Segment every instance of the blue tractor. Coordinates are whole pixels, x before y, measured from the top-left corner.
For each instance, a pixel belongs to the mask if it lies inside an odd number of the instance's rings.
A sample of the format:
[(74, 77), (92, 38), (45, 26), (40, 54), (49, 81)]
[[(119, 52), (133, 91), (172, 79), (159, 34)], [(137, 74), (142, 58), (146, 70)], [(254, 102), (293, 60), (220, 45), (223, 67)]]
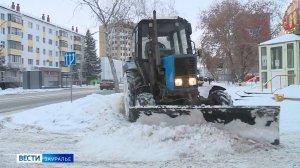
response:
[[(208, 97), (204, 97), (199, 93), (197, 75), (197, 56), (196, 51), (190, 36), (192, 32), (191, 24), (185, 19), (178, 17), (174, 17), (157, 19), (154, 10), (152, 19), (145, 19), (140, 21), (134, 29), (132, 39), (133, 53), (132, 57), (128, 58), (124, 67), (125, 76), (124, 93), (125, 114), (128, 120), (132, 122), (141, 121), (147, 123), (147, 121), (156, 122), (164, 118), (173, 119), (178, 123), (196, 124), (206, 122), (214, 123), (222, 127), (235, 121), (241, 122), (248, 127), (253, 126), (257, 127), (259, 123), (263, 129), (271, 133), (262, 135), (262, 139), (266, 139), (273, 144), (279, 144), (279, 123), (278, 119), (279, 115), (279, 107), (272, 107), (258, 106), (252, 107), (234, 106), (230, 96), (225, 92), (225, 88), (219, 86), (215, 86), (210, 88)], [(239, 135), (244, 133), (238, 133)]]

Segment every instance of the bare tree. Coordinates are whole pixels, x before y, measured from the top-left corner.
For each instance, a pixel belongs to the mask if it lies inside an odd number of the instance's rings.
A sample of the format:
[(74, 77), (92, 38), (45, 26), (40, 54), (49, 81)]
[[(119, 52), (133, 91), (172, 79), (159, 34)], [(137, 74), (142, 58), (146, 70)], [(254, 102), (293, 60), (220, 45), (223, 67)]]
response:
[(120, 29), (126, 25), (130, 24), (134, 20), (138, 21), (142, 18), (146, 18), (150, 17), (153, 10), (157, 10), (161, 15), (169, 16), (177, 13), (174, 8), (174, 0), (130, 0), (79, 0), (79, 4), (86, 6), (91, 10), (103, 27), (106, 39), (106, 54), (110, 63), (112, 73), (115, 83), (115, 91), (119, 93), (119, 85), (115, 68), (112, 57), (112, 40), (109, 39), (109, 36), (113, 30)]
[(135, 0), (133, 4), (134, 10), (135, 19), (150, 18), (151, 18), (153, 14), (153, 10), (156, 10), (160, 17), (161, 16), (173, 16), (177, 15), (178, 12), (175, 9), (175, 1), (173, 0)]
[(130, 0), (80, 0), (80, 4), (89, 7), (90, 9), (96, 17), (97, 19), (102, 25), (104, 29), (105, 36), (106, 42), (106, 55), (108, 58), (110, 65), (114, 81), (115, 88), (115, 92), (119, 92), (119, 84), (115, 67), (112, 57), (111, 52), (110, 53), (111, 49), (110, 45), (109, 35), (111, 31), (116, 25), (120, 25), (120, 23), (124, 23), (129, 21), (130, 16), (130, 12), (132, 1)]
[(258, 60), (257, 45), (261, 42), (269, 39), (273, 36), (277, 35), (280, 29), (280, 25), (279, 22), (269, 24), (271, 29), (267, 26), (270, 21), (279, 21), (280, 15), (276, 12), (280, 11), (280, 6), (275, 1), (261, 0), (248, 0), (247, 2), (243, 3), (237, 0), (223, 0), (223, 1), (216, 3), (207, 10), (200, 13), (199, 17), (200, 19), (199, 28), (203, 30), (200, 47), (206, 57), (217, 57), (220, 59), (205, 59), (210, 61), (212, 60), (217, 61), (222, 60), (224, 67), (231, 74), (232, 80), (237, 78), (242, 79), (250, 72), (258, 67)]

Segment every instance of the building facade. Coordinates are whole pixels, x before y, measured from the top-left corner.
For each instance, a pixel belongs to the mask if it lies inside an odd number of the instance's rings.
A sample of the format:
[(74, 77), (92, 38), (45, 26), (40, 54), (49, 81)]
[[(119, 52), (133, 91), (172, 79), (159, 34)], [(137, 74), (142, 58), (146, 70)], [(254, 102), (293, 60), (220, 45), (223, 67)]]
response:
[[(99, 29), (99, 52), (100, 57), (106, 57), (108, 52), (111, 55), (113, 59), (120, 60), (124, 60), (127, 56), (131, 56), (131, 54), (132, 32), (134, 27), (133, 24), (125, 24), (121, 26), (116, 26), (112, 27), (112, 25), (108, 26), (108, 31), (105, 31), (104, 26), (100, 26)], [(106, 47), (106, 36), (109, 44)]]
[(50, 22), (50, 15), (45, 16), (44, 13), (40, 18), (36, 18), (21, 12), (19, 4), (15, 5), (13, 2), (9, 8), (0, 5), (0, 40), (1, 48), (0, 57), (4, 58), (5, 60), (4, 64), (0, 68), (0, 83), (2, 88), (7, 87), (22, 86), (23, 80), (23, 71), (42, 71), (42, 88), (57, 87), (61, 87), (65, 86), (69, 78), (69, 68), (64, 65), (64, 52), (68, 52), (75, 51), (77, 56), (77, 64), (74, 68), (77, 72), (75, 76), (78, 80), (82, 80), (82, 68), (81, 63), (83, 56), (83, 44), (84, 36), (78, 33), (78, 28), (70, 30), (54, 24)]

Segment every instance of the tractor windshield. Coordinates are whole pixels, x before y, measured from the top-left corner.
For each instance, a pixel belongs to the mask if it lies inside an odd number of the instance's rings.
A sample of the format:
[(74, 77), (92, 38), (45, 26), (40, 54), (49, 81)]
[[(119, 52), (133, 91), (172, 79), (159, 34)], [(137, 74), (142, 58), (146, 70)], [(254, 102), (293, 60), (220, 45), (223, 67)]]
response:
[[(191, 44), (189, 27), (190, 25), (187, 21), (183, 20), (157, 20), (158, 24), (158, 42), (160, 50), (171, 51), (167, 53), (169, 53), (177, 55), (184, 54), (192, 54), (192, 49)], [(148, 59), (151, 38), (150, 34), (152, 27), (147, 24), (143, 24), (141, 25), (142, 27), (139, 32), (141, 34), (142, 48), (142, 58), (144, 59)]]

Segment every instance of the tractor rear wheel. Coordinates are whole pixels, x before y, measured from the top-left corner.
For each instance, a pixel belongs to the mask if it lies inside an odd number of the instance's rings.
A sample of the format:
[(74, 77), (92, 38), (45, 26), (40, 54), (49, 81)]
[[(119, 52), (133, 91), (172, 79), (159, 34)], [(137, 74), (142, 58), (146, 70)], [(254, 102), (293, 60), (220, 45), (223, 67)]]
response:
[(124, 91), (124, 99), (125, 111), (125, 115), (128, 121), (133, 122), (135, 122), (139, 116), (137, 115), (139, 114), (132, 113), (129, 109), (129, 107), (134, 107), (136, 102), (136, 91), (142, 84), (142, 80), (140, 76), (137, 71), (128, 71), (125, 76)]

